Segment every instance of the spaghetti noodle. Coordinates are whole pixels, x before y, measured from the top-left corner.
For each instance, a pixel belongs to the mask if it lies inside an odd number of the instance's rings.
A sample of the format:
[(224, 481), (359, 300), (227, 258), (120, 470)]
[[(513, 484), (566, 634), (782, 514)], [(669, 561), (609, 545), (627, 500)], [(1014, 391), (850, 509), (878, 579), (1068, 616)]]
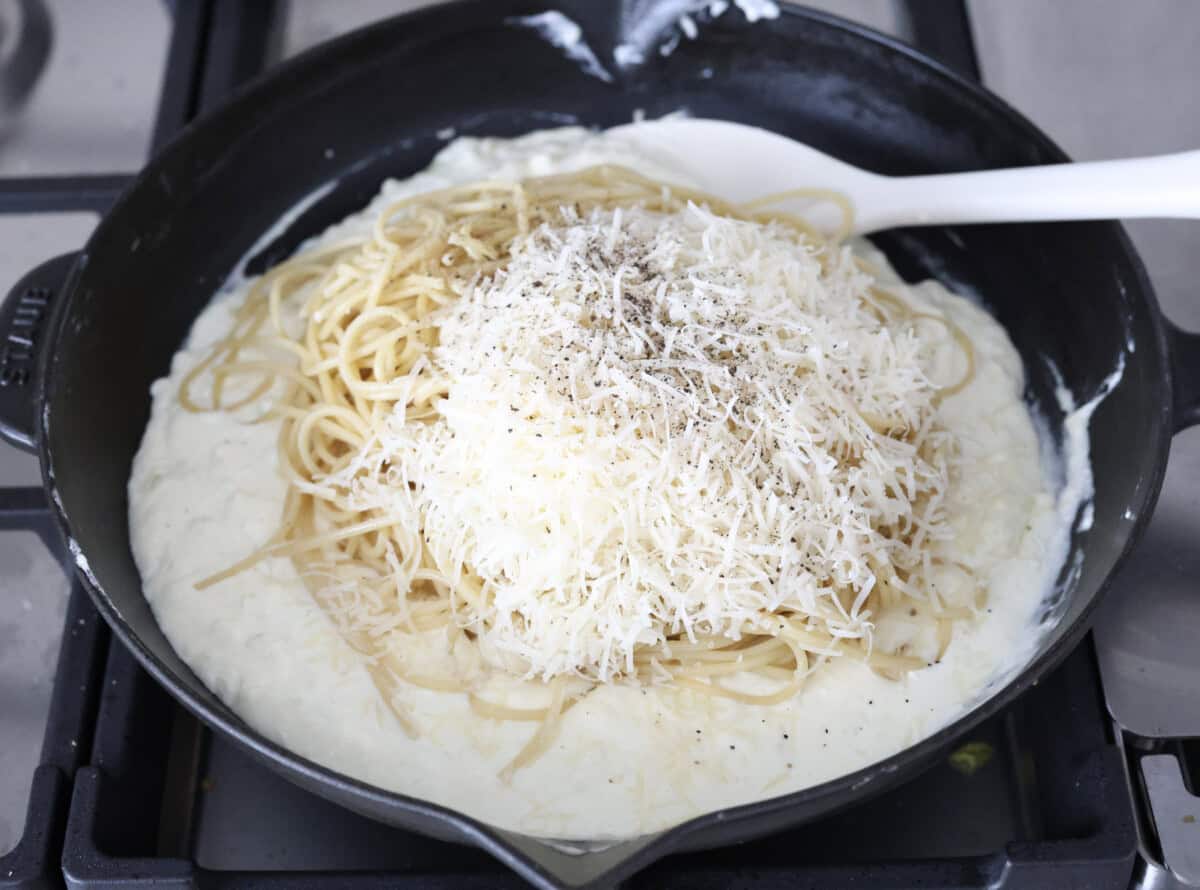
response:
[[(237, 412), (249, 422), (278, 421), (280, 464), (288, 479), (288, 491), (278, 532), (262, 548), (196, 586), (209, 587), (268, 558), (289, 557), (348, 644), (365, 658), (379, 692), (409, 732), (418, 731), (393, 695), (398, 680), (437, 691), (468, 695), (471, 707), (483, 718), (538, 722), (532, 738), (505, 770), (508, 776), (544, 752), (563, 713), (597, 682), (670, 682), (686, 690), (768, 706), (796, 696), (808, 674), (836, 656), (862, 660), (884, 676), (895, 677), (929, 663), (904, 644), (889, 653), (872, 644), (869, 618), (896, 611), (929, 628), (941, 657), (955, 624), (981, 605), (978, 583), (968, 602), (944, 602), (930, 581), (932, 558), (898, 563), (873, 557), (868, 588), (831, 584), (812, 608), (767, 608), (735, 627), (682, 628), (660, 615), (658, 640), (634, 646), (623, 670), (598, 676), (589, 664), (547, 675), (544, 707), (514, 707), (489, 700), (452, 672), (418, 674), (398, 652), (405, 636), (445, 628), (451, 648), (476, 649), (495, 624), (495, 579), (447, 560), (418, 517), (363, 499), (363, 479), (376, 487), (402, 484), (392, 455), (379, 447), (399, 409), (405, 424), (416, 429), (436, 427), (452, 383), (436, 358), (442, 325), (466, 295), (502, 275), (534, 239), (565, 224), (631, 208), (668, 218), (698, 207), (717, 217), (787, 231), (799, 250), (811, 252), (826, 272), (839, 261), (839, 250), (796, 217), (773, 209), (780, 197), (738, 207), (703, 193), (655, 182), (618, 166), (603, 166), (517, 182), (480, 182), (406, 199), (383, 209), (370, 234), (298, 253), (255, 282), (228, 335), (184, 378), (178, 397), (185, 410)], [(854, 296), (883, 331), (902, 332), (927, 323), (941, 326), (966, 360), (962, 379), (935, 388), (915, 415), (857, 410), (872, 436), (909, 452), (927, 468), (923, 478), (908, 480), (910, 514), (872, 532), (913, 552), (939, 523), (937, 496), (949, 473), (945, 436), (934, 435), (936, 402), (964, 388), (973, 376), (973, 351), (966, 335), (945, 317), (913, 311), (900, 297), (876, 285)], [(753, 692), (732, 681), (746, 673), (761, 680)], [(851, 210), (838, 196), (816, 191), (816, 197), (841, 203), (849, 221)], [(848, 452), (838, 457), (849, 465), (864, 455)], [(511, 670), (529, 673), (519, 659)]]

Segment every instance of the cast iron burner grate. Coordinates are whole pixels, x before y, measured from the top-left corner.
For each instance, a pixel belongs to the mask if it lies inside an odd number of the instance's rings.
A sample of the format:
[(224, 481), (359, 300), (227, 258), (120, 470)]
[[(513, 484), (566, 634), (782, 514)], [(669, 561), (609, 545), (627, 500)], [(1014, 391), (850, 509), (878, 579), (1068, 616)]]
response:
[[(75, 772), (88, 758), (96, 715), (97, 686), (103, 681), (103, 657), (109, 646), (109, 633), (81, 587), (76, 583), (71, 587), (40, 761), (33, 774), (24, 831), (16, 846), (0, 859), (0, 888), (38, 888), (58, 885), (61, 880), (61, 852)], [(65, 567), (61, 543), (45, 505), (44, 494), (40, 488), (0, 489), (0, 531), (33, 530)]]
[[(1001, 717), (986, 723), (965, 742), (991, 754), (972, 772), (955, 756), (914, 781), (838, 816), (755, 842), (662, 860), (626, 883), (629, 888), (843, 888), (851, 886), (957, 888), (1126, 888), (1135, 854), (1136, 835), (1120, 752), (1109, 737), (1091, 645), (1087, 643)], [(185, 715), (119, 645), (109, 653), (90, 763), (77, 772), (67, 829), (62, 868), (71, 887), (367, 888), (520, 887), (525, 883), (483, 853), (382, 826), (356, 816), (288, 784)]]
[[(521, 880), (482, 852), (383, 827), (289, 785), (207, 730), (168, 697), (108, 634), (77, 584), (71, 594), (41, 764), (35, 772), (24, 836), (13, 851), (0, 859), (0, 887), (95, 887), (364, 888), (519, 887)], [(628, 881), (628, 887), (754, 887), (1115, 888), (1128, 886), (1138, 839), (1121, 751), (1111, 738), (1090, 638), (1059, 669), (968, 739), (976, 756), (951, 758), (916, 780), (849, 812), (763, 840), (714, 851), (669, 857)], [(242, 4), (239, 0), (181, 0), (172, 5), (174, 27), (155, 133), (156, 146), (264, 64), (274, 9), (271, 3)], [(105, 210), (129, 180), (125, 174), (0, 180), (0, 213)], [(909, 0), (902, 5), (915, 43), (970, 76), (979, 75), (963, 2)], [(60, 547), (39, 489), (0, 490), (0, 529), (36, 530), (56, 554)]]

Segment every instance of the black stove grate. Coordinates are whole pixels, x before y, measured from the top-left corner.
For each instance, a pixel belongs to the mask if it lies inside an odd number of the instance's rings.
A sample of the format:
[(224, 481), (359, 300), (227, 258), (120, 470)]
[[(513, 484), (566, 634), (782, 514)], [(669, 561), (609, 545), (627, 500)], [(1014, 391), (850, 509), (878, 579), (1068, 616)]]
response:
[[(71, 588), (39, 766), (34, 771), (23, 834), (15, 847), (0, 859), (0, 889), (55, 887), (61, 879), (61, 851), (75, 771), (87, 761), (96, 717), (97, 688), (103, 680), (103, 658), (109, 647), (109, 633), (82, 588), (75, 582)], [(45, 503), (44, 492), (38, 488), (0, 488), (0, 531), (33, 530), (56, 557), (62, 557), (62, 544)]]
[[(80, 586), (72, 584), (40, 761), (34, 773), (22, 836), (13, 849), (0, 858), (0, 889), (59, 887), (63, 883), (64, 837), (76, 771), (89, 761), (100, 684), (109, 682), (104, 666), (111, 636)], [(151, 148), (158, 149), (202, 109), (210, 106), (263, 67), (275, 5), (271, 0), (251, 4), (233, 0), (168, 0), (173, 19), (172, 36)], [(26, 214), (77, 211), (106, 212), (133, 178), (132, 172), (70, 176), (0, 177), (0, 214)], [(72, 576), (74, 569), (51, 518), (41, 487), (0, 489), (0, 531), (33, 530)], [(36, 346), (37, 326), (26, 329), (27, 342), (0, 344), (0, 368), (9, 369), (14, 349), (32, 355)], [(30, 385), (27, 376), (0, 375), (0, 387)], [(22, 295), (13, 291), (9, 303)]]
[[(524, 887), (520, 879), (480, 851), (426, 839), (363, 819), (290, 785), (202, 727), (159, 688), (121, 646), (109, 646), (109, 636), (78, 584), (72, 590), (42, 758), (35, 774), (24, 837), (0, 862), (0, 889), (67, 885), (74, 888), (193, 887), (249, 888)], [(1128, 886), (1137, 840), (1121, 755), (1110, 738), (1090, 640), (1012, 708), (971, 735), (992, 756), (974, 772), (953, 759), (899, 789), (819, 823), (732, 848), (670, 857), (631, 879), (626, 886), (677, 888), (758, 887), (1115, 888)], [(153, 142), (158, 148), (184, 125), (264, 66), (275, 5), (234, 0), (175, 0), (172, 36)], [(129, 181), (130, 175), (0, 179), (0, 214), (79, 210), (105, 211)], [(917, 45), (970, 78), (979, 76), (964, 0), (904, 0), (905, 19)], [(33, 528), (56, 552), (61, 548), (39, 488), (0, 490), (0, 529)]]
[[(973, 772), (954, 756), (918, 779), (843, 814), (755, 842), (665, 859), (626, 882), (629, 888), (874, 888), (1037, 888), (1111, 890), (1127, 887), (1135, 852), (1135, 828), (1120, 752), (1108, 735), (1092, 648), (1088, 642), (1007, 712), (974, 732), (966, 743), (985, 746), (991, 757)], [(62, 864), (69, 886), (79, 888), (214, 887), (248, 889), (519, 887), (525, 883), (484, 853), (385, 827), (354, 815), (288, 784), (229, 744), (207, 732), (173, 703), (120, 646), (109, 653), (91, 761), (77, 772)], [(217, 839), (197, 843), (206, 831)]]

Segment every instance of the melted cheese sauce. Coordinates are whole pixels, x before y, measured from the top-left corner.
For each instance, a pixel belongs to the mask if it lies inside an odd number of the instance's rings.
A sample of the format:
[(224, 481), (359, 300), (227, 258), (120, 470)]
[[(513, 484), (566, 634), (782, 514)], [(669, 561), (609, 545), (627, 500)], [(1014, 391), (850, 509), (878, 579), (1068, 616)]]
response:
[[(134, 553), (150, 604), (173, 647), (207, 685), (258, 731), (305, 757), (376, 786), (439, 803), (501, 827), (541, 836), (577, 839), (623, 838), (658, 830), (708, 811), (784, 794), (851, 772), (906, 748), (951, 721), (1027, 661), (1038, 642), (1034, 616), (1065, 558), (1070, 521), (1090, 485), (1068, 484), (1070, 505), (1052, 493), (1053, 468), (1043, 466), (1033, 420), (1022, 400), (1022, 363), (1002, 328), (981, 309), (930, 281), (909, 287), (891, 278), (910, 303), (943, 309), (969, 334), (977, 353), (976, 379), (940, 408), (945, 425), (959, 433), (967, 470), (949, 492), (948, 509), (959, 550), (986, 571), (988, 610), (959, 627), (943, 661), (897, 682), (881, 679), (860, 663), (839, 661), (816, 673), (796, 699), (773, 707), (753, 706), (669, 688), (599, 687), (566, 713), (553, 748), (506, 783), (497, 775), (534, 731), (534, 724), (483, 719), (471, 712), (465, 696), (404, 687), (401, 697), (421, 735), (409, 738), (383, 703), (358, 657), (341, 639), (285, 558), (270, 560), (202, 592), (193, 583), (235, 562), (275, 532), (285, 491), (276, 456), (274, 424), (246, 425), (225, 413), (186, 414), (175, 400), (181, 378), (228, 329), (247, 284), (235, 279), (198, 318), (168, 377), (154, 383), (152, 415), (130, 479), (130, 521)], [(568, 128), (509, 141), (461, 139), (447, 147), (427, 170), (403, 182), (390, 181), (365, 211), (333, 227), (317, 240), (333, 239), (368, 225), (382, 206), (404, 196), (477, 179), (538, 176), (611, 161), (669, 181), (671, 169), (639, 149), (633, 136), (596, 135)], [(412, 663), (438, 656), (444, 645), (435, 632), (412, 643)]]

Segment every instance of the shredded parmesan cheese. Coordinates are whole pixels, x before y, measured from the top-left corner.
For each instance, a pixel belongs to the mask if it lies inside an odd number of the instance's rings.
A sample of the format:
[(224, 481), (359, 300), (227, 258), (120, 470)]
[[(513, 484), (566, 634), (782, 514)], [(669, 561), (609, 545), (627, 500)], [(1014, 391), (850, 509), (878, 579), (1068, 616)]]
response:
[(364, 509), (383, 507), (425, 541), (444, 576), (480, 578), (483, 596), (459, 606), (487, 653), (536, 677), (573, 673), (602, 681), (633, 673), (635, 647), (665, 643), (667, 637), (771, 632), (773, 614), (786, 613), (837, 639), (870, 639), (874, 618), (866, 600), (881, 578), (912, 597), (926, 594), (907, 580), (928, 568), (926, 547), (947, 534), (938, 505), (948, 483), (950, 440), (934, 423), (938, 387), (927, 372), (928, 350), (911, 324), (890, 322), (870, 297), (871, 280), (845, 248), (799, 244), (790, 229), (723, 218), (695, 205), (670, 216), (637, 209), (598, 211), (584, 219), (564, 210), (562, 225), (541, 227), (520, 245), (505, 269), (470, 285), (442, 319), (434, 363), (449, 392), (434, 422), (406, 419), (402, 399), (382, 435), (337, 483), (352, 489)]

